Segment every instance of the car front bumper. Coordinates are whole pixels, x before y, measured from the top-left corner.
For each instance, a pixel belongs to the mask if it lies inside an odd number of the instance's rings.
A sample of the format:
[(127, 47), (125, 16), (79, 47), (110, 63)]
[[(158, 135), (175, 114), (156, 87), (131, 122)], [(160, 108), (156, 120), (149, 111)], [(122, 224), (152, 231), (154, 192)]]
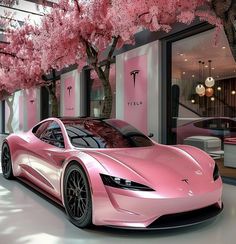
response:
[(161, 229), (172, 228), (191, 225), (205, 221), (218, 215), (223, 210), (223, 205), (221, 200), (222, 190), (222, 183), (220, 177), (210, 189), (198, 194), (183, 194), (179, 196), (167, 196), (161, 195), (156, 191), (150, 192), (132, 191), (114, 188), (113, 187), (105, 186), (105, 193), (99, 195), (94, 202), (93, 215), (93, 223), (96, 225), (103, 225), (122, 228)]

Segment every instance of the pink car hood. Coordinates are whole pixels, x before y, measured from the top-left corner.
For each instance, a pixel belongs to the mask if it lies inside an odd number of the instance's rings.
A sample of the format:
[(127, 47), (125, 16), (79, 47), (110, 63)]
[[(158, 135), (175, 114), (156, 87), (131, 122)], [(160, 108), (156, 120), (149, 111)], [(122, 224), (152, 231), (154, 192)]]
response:
[[(160, 189), (160, 186), (164, 187), (166, 192), (168, 188), (174, 188), (189, 187), (195, 191), (199, 192), (204, 191), (206, 183), (209, 184), (213, 179), (212, 175), (213, 171), (214, 161), (202, 152), (204, 156), (201, 163), (198, 162), (183, 149), (180, 149), (176, 147), (161, 145), (155, 145), (157, 146), (138, 148), (108, 149), (89, 153), (101, 163), (108, 173), (109, 175), (124, 178), (148, 185), (153, 188)], [(201, 164), (205, 164), (204, 168)]]

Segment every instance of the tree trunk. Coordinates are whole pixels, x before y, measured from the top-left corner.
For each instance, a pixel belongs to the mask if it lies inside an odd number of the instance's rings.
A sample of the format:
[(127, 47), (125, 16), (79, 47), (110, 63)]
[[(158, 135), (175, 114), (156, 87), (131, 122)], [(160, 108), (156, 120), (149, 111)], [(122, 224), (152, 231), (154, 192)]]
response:
[(112, 109), (112, 91), (111, 87), (110, 82), (106, 80), (102, 80), (103, 85), (104, 89), (104, 100), (101, 116), (103, 118), (110, 118)]
[(46, 86), (47, 89), (49, 93), (49, 98), (51, 107), (50, 109), (51, 113), (50, 116), (54, 117), (58, 117), (59, 115), (59, 111), (58, 100), (56, 94), (56, 81), (53, 81), (49, 84), (51, 85)]
[[(10, 97), (9, 97), (5, 100), (9, 108), (9, 117), (7, 123), (7, 128), (9, 132), (9, 133), (13, 133), (12, 123), (13, 117), (13, 111), (14, 97), (15, 95), (14, 94)], [(12, 99), (10, 102), (9, 98), (13, 98)]]
[(51, 116), (54, 117), (58, 117), (59, 115), (58, 101), (56, 96), (54, 94), (50, 94), (51, 106)]
[(106, 63), (103, 68), (100, 63), (97, 61), (99, 61), (98, 56), (98, 52), (94, 46), (90, 43), (86, 41), (84, 41), (86, 47), (86, 51), (89, 63), (94, 69), (97, 74), (99, 78), (102, 82), (104, 90), (104, 101), (102, 110), (101, 117), (106, 118), (110, 118), (112, 109), (112, 91), (111, 86), (109, 81), (110, 71), (110, 67), (112, 59), (114, 52), (115, 49), (119, 39), (119, 35), (118, 37), (113, 37), (109, 52), (108, 52), (106, 60)]

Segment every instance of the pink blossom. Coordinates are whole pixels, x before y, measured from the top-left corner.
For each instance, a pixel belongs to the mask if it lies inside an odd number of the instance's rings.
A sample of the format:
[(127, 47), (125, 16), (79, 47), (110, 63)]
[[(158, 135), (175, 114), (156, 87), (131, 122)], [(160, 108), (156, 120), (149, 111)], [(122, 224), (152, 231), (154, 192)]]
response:
[[(52, 69), (59, 70), (71, 64), (78, 64), (78, 69), (80, 69), (87, 63), (98, 69), (100, 61), (108, 58), (106, 55), (109, 52), (104, 52), (117, 38), (116, 48), (120, 48), (125, 44), (134, 44), (135, 38), (135, 34), (141, 29), (145, 28), (151, 31), (155, 31), (162, 30), (167, 32), (171, 30), (173, 23), (178, 22), (189, 24), (197, 17), (221, 28), (221, 22), (209, 8), (209, 4), (207, 0), (142, 0), (92, 0), (88, 1), (82, 0), (75, 1), (65, 0), (61, 0), (59, 4), (55, 4), (51, 11), (43, 17), (40, 25), (36, 26), (26, 23), (20, 28), (7, 28), (6, 40), (11, 44), (4, 46), (0, 45), (0, 49), (6, 54), (0, 54), (0, 91), (7, 91), (10, 93), (18, 89), (27, 88), (43, 84), (42, 75), (50, 73)], [(113, 57), (113, 50), (109, 58)]]

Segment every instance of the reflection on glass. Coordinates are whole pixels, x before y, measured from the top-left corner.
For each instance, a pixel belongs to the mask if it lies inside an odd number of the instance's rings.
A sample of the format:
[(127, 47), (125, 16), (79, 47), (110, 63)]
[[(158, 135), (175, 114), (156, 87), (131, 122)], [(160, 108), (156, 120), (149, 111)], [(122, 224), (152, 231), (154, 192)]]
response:
[[(205, 32), (174, 42), (172, 48), (172, 129), (173, 144), (178, 143), (183, 144), (185, 138), (192, 136), (214, 136), (219, 138), (223, 141), (225, 137), (236, 137), (236, 96), (232, 95), (236, 88), (236, 75), (235, 70), (236, 64), (233, 58), (226, 38), (224, 32), (220, 33), (217, 47), (214, 43), (214, 30), (210, 30)], [(215, 81), (210, 83), (206, 85), (206, 80), (210, 76)]]
[[(231, 177), (236, 177), (236, 169), (232, 168), (231, 160), (233, 157), (235, 162), (236, 155), (236, 144), (234, 139), (227, 139), (236, 136), (236, 64), (231, 52), (225, 35), (223, 30), (219, 33), (218, 44), (214, 45), (214, 30), (212, 29), (172, 43), (172, 85), (171, 92), (172, 96), (171, 103), (171, 132), (169, 136), (171, 144), (185, 144), (197, 147), (205, 151), (215, 159), (219, 167), (222, 176)], [(229, 164), (231, 168), (228, 168)]]
[[(90, 116), (93, 117), (100, 117), (101, 115), (102, 110), (104, 101), (104, 91), (102, 83), (100, 79), (99, 79), (94, 71), (91, 71), (90, 76)], [(113, 64), (111, 65), (109, 81), (111, 86), (112, 92), (112, 107), (111, 116), (109, 117), (114, 118), (115, 116), (115, 112), (116, 94), (115, 96), (116, 90), (116, 85), (115, 80), (116, 82), (115, 73), (115, 64)]]
[(120, 148), (141, 147), (145, 147), (153, 145), (152, 141), (146, 136), (133, 127), (127, 123), (123, 121), (111, 119), (104, 120), (90, 119), (81, 119), (77, 120), (63, 120), (67, 133), (70, 139), (72, 145), (78, 148)]

